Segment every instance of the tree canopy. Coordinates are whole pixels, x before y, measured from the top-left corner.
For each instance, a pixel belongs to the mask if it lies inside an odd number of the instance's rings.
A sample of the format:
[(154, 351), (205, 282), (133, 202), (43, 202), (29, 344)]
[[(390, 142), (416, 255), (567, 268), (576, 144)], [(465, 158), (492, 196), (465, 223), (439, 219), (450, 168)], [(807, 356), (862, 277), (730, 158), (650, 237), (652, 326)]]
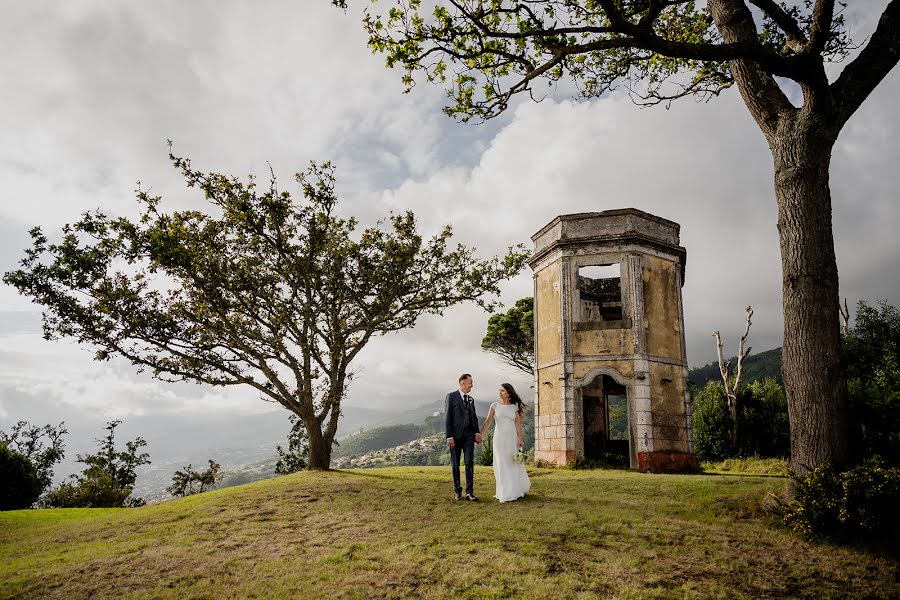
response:
[(282, 405), (302, 419), (310, 441), (309, 467), (327, 469), (343, 398), (352, 375), (351, 363), (373, 337), (413, 326), (423, 314), (437, 314), (458, 303), (470, 300), (489, 310), (495, 306), (500, 282), (520, 272), (528, 253), (513, 247), (503, 258), (479, 259), (472, 248), (451, 244), (452, 230), (448, 225), (427, 240), (418, 231), (412, 211), (390, 215), (386, 221), (359, 231), (356, 219), (338, 216), (333, 165), (315, 164), (296, 176), (304, 200), (278, 188), (275, 174), (261, 190), (252, 176), (245, 182), (233, 176), (195, 171), (187, 159), (169, 155), (190, 188), (200, 188), (209, 204), (208, 210), (162, 211), (161, 199), (139, 188), (136, 195), (143, 212), (138, 219), (108, 216), (99, 211), (85, 213), (79, 221), (63, 228), (62, 242), (52, 244), (39, 226), (31, 230), (32, 244), (18, 270), (6, 274), (3, 280), (45, 307), (43, 326), (45, 339), (70, 338), (95, 347), (97, 361), (120, 356), (164, 381), (188, 381), (219, 386), (249, 386), (263, 399)]
[(499, 356), (509, 365), (527, 374), (531, 377), (534, 373), (534, 304), (532, 296), (518, 300), (507, 312), (491, 315), (489, 319), (486, 333), (481, 344), (483, 349)]
[[(848, 36), (843, 11), (846, 5), (831, 0), (706, 0), (432, 0), (374, 0), (363, 18), (372, 50), (385, 54), (387, 66), (401, 68), (408, 89), (420, 78), (445, 86), (450, 100), (444, 111), (460, 120), (492, 118), (510, 107), (512, 98), (522, 93), (541, 100), (557, 83), (590, 99), (623, 87), (637, 103), (667, 103), (688, 96), (710, 99), (735, 85), (772, 152), (781, 259), (784, 317), (783, 378), (787, 393), (791, 425), (792, 467), (799, 472), (826, 463), (844, 465), (848, 463), (847, 388), (842, 369), (837, 264), (834, 247), (829, 175), (832, 150), (845, 123), (900, 60), (900, 0), (888, 0), (873, 33), (859, 46)], [(828, 78), (827, 63), (850, 58), (838, 75)], [(348, 0), (331, 0), (334, 5), (346, 8)]]

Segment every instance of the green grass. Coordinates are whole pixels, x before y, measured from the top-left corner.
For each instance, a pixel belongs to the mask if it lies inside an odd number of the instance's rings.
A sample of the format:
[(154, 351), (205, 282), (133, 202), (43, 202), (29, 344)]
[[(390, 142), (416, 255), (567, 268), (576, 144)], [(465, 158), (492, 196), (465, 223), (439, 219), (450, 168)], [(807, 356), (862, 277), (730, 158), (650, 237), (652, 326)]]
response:
[(782, 477), (787, 477), (790, 472), (790, 466), (788, 461), (784, 459), (774, 458), (746, 457), (748, 458), (731, 458), (720, 461), (701, 462), (701, 467), (704, 472), (722, 474), (734, 474), (771, 475)]
[(755, 508), (767, 493), (781, 493), (785, 478), (736, 475), (661, 476), (622, 471), (532, 470), (532, 493), (520, 502), (501, 504), (491, 500), (494, 484), (489, 467), (476, 469), (476, 494), (483, 498), (479, 503), (453, 502), (448, 467), (409, 467), (297, 474), (135, 509), (14, 511), (0, 514), (0, 597), (33, 598), (212, 598), (235, 597), (282, 598), (374, 598), (441, 597), (486, 598), (622, 598), (899, 597), (898, 565), (894, 560), (854, 549), (814, 544), (792, 537)]

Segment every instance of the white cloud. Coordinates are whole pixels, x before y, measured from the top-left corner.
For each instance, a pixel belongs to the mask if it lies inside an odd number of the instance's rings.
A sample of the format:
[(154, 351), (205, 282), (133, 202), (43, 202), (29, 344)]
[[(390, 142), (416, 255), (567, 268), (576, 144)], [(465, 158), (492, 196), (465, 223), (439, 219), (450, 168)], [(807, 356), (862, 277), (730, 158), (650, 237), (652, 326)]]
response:
[[(758, 351), (781, 344), (780, 264), (770, 155), (763, 139), (734, 89), (710, 104), (680, 103), (670, 109), (639, 109), (620, 96), (587, 103), (549, 99), (539, 104), (522, 103), (507, 116), (482, 126), (454, 124), (439, 112), (443, 91), (424, 84), (403, 96), (398, 73), (385, 71), (382, 57), (369, 53), (357, 14), (346, 15), (324, 2), (192, 3), (73, 0), (62, 4), (48, 2), (6, 3), (0, 9), (0, 131), (0, 175), (5, 183), (0, 208), (0, 267), (13, 269), (27, 240), (24, 231), (37, 222), (51, 230), (96, 206), (117, 214), (134, 214), (133, 188), (136, 179), (165, 197), (167, 209), (199, 205), (200, 196), (186, 190), (165, 157), (166, 137), (199, 168), (238, 174), (254, 171), (265, 177), (268, 159), (284, 182), (310, 159), (335, 159), (345, 210), (369, 225), (392, 210), (414, 209), (427, 233), (451, 222), (460, 240), (490, 255), (523, 241), (557, 214), (634, 207), (680, 222), (688, 259), (684, 299), (690, 364), (713, 359), (712, 329), (721, 329), (730, 348), (736, 343), (747, 303), (757, 310), (751, 342)], [(895, 103), (900, 83), (896, 69), (850, 122), (836, 147), (832, 163), (835, 233), (843, 296), (898, 299), (900, 282), (892, 275), (900, 248), (896, 197), (899, 124)], [(91, 362), (89, 350), (40, 340), (38, 322), (30, 333), (0, 323), (0, 417), (12, 406), (25, 411), (24, 392), (106, 416), (211, 411), (264, 411), (272, 408), (244, 390), (173, 386), (135, 375), (128, 364)], [(359, 359), (348, 402), (360, 406), (384, 407), (437, 400), (455, 385), (460, 371), (474, 372), (478, 398), (493, 398), (495, 384), (504, 379), (526, 389), (531, 383), (479, 349), (487, 316), (476, 307), (457, 307), (441, 318), (425, 317), (414, 330), (374, 340)], [(509, 303), (533, 291), (529, 272), (505, 284), (502, 298)], [(12, 289), (1, 286), (0, 311), (31, 309)], [(853, 25), (870, 31), (871, 14), (854, 15)]]

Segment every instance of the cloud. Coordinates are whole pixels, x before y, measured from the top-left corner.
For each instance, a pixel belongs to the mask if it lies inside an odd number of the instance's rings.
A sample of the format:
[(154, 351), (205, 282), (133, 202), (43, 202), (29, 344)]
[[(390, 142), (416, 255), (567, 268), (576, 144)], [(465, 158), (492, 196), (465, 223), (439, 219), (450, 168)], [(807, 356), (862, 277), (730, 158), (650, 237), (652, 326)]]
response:
[[(424, 84), (404, 96), (398, 76), (368, 51), (357, 12), (346, 15), (327, 4), (290, 1), (256, 3), (83, 1), (7, 3), (0, 9), (0, 74), (5, 84), (0, 100), (0, 174), (5, 184), (0, 200), (0, 268), (13, 269), (27, 243), (27, 228), (38, 223), (50, 231), (97, 206), (112, 214), (135, 214), (132, 190), (137, 179), (165, 198), (165, 209), (201, 206), (202, 197), (184, 186), (165, 158), (167, 137), (201, 169), (266, 177), (269, 161), (284, 183), (311, 159), (336, 161), (343, 210), (368, 226), (391, 211), (414, 210), (425, 233), (451, 223), (459, 240), (490, 256), (522, 242), (558, 214), (635, 207), (679, 222), (688, 257), (684, 300), (689, 362), (694, 366), (713, 359), (712, 329), (721, 329), (729, 350), (737, 344), (747, 303), (757, 311), (750, 341), (757, 351), (781, 344), (780, 268), (771, 159), (764, 140), (734, 89), (708, 104), (678, 102), (670, 109), (639, 109), (619, 95), (591, 102), (549, 98), (538, 104), (521, 102), (507, 115), (483, 125), (457, 125), (439, 113), (444, 91)], [(0, 415), (3, 419), (50, 415), (53, 407), (101, 417), (214, 412), (262, 412), (273, 408), (245, 390), (163, 385), (121, 363), (94, 363), (87, 348), (41, 340), (36, 310), (7, 286), (0, 286)], [(892, 276), (900, 250), (897, 164), (900, 124), (894, 102), (900, 91), (900, 77), (895, 70), (847, 125), (831, 158), (835, 237), (843, 297), (900, 299), (900, 280)], [(532, 383), (479, 349), (488, 315), (465, 305), (419, 321), (415, 329), (375, 340), (359, 357), (348, 401), (356, 406), (395, 407), (440, 399), (464, 370), (476, 374), (476, 396), (488, 400), (503, 379), (526, 391)], [(503, 300), (509, 304), (533, 291), (528, 271), (503, 286)], [(872, 8), (850, 7), (853, 27), (871, 32)]]

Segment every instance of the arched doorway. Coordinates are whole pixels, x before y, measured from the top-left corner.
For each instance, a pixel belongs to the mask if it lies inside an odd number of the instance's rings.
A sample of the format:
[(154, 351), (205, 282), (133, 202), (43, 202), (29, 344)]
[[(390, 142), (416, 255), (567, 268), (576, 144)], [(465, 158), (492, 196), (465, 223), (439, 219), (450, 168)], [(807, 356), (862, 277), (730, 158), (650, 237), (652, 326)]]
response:
[(612, 454), (621, 457), (622, 464), (629, 466), (631, 457), (628, 394), (627, 385), (618, 381), (608, 373), (598, 373), (588, 381), (581, 387), (581, 415), (583, 450), (584, 459), (610, 461)]

